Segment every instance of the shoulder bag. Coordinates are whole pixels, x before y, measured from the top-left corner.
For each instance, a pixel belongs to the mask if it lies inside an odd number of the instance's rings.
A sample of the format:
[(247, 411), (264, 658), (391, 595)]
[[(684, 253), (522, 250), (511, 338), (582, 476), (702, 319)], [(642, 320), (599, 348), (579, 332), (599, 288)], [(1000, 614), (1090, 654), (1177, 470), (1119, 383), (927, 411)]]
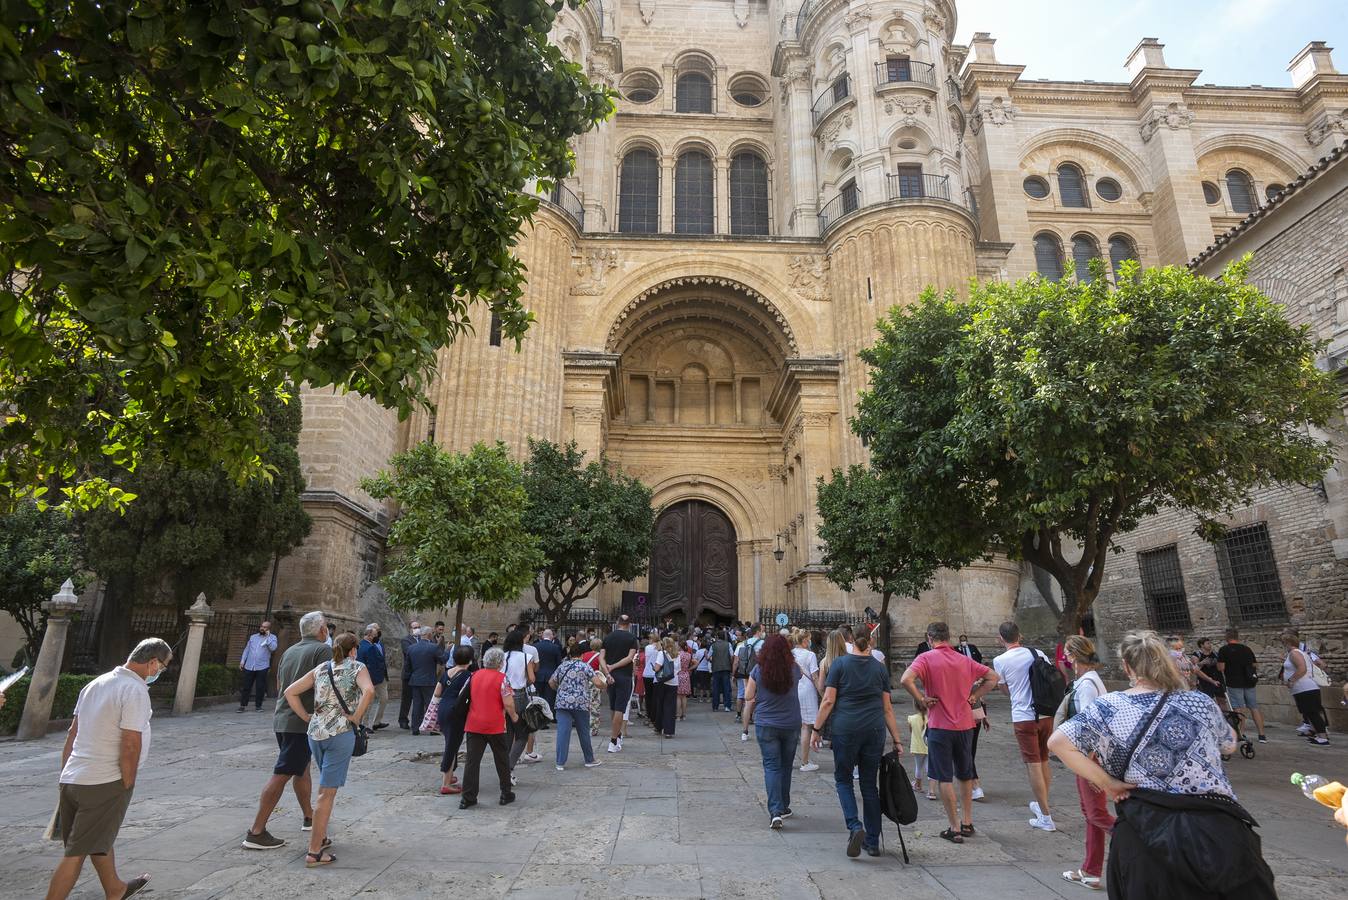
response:
[[(368, 732), (363, 724), (352, 723), (352, 727), (355, 734), (355, 743), (352, 753), (353, 757), (364, 755), (368, 749)], [(334, 677), (333, 665), (329, 661), (326, 671), (335, 696), (345, 715), (349, 718), (353, 713), (347, 705)]]
[(664, 661), (659, 667), (655, 673), (654, 680), (660, 684), (665, 684), (675, 678), (675, 672), (673, 659), (662, 651), (660, 651), (660, 655), (664, 657)]

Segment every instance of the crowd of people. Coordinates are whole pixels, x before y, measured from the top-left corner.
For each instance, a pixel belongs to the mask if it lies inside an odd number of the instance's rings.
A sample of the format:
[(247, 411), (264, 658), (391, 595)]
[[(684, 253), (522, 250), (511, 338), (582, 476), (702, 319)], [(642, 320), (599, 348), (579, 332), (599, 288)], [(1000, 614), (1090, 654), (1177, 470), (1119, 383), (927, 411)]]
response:
[[(1246, 717), (1255, 721), (1259, 741), (1268, 740), (1255, 692), (1259, 671), (1253, 651), (1230, 629), (1220, 650), (1204, 638), (1190, 654), (1180, 639), (1142, 630), (1124, 635), (1117, 656), (1130, 687), (1111, 692), (1100, 675), (1096, 645), (1082, 634), (1065, 639), (1050, 656), (1025, 644), (1014, 622), (999, 626), (1000, 653), (986, 666), (978, 648), (935, 621), (899, 681), (917, 710), (908, 717), (913, 789), (941, 803), (947, 822), (939, 838), (960, 845), (978, 837), (973, 804), (984, 798), (976, 763), (979, 733), (991, 727), (984, 699), (994, 689), (1008, 693), (1013, 734), (1026, 771), (1031, 829), (1056, 831), (1050, 797), (1053, 755), (1073, 774), (1085, 827), (1084, 861), (1062, 878), (1091, 890), (1109, 888), (1115, 897), (1274, 897), (1273, 876), (1262, 857), (1253, 819), (1238, 802), (1223, 768)], [(456, 636), (415, 621), (404, 639), (399, 726), (417, 736), (437, 733), (444, 741), (438, 793), (457, 796), (465, 811), (479, 803), (481, 759), (490, 749), (502, 806), (515, 802), (521, 764), (539, 763), (535, 732), (555, 726), (554, 769), (567, 769), (574, 734), (585, 768), (603, 765), (598, 746), (615, 755), (642, 720), (662, 742), (675, 739), (690, 702), (707, 702), (714, 713), (733, 713), (743, 742), (753, 733), (761, 759), (769, 829), (781, 829), (792, 816), (792, 774), (820, 769), (810, 758), (828, 745), (849, 858), (882, 855), (879, 770), (887, 748), (901, 759), (905, 751), (887, 662), (868, 627), (817, 632), (744, 623), (722, 628), (655, 628), (644, 635), (623, 615), (605, 636), (586, 630), (565, 637), (521, 624), (482, 640), (467, 626)], [(351, 764), (385, 723), (389, 675), (380, 625), (334, 635), (322, 612), (299, 618), (300, 640), (284, 650), (275, 668), (281, 692), (272, 719), (278, 755), (241, 846), (267, 851), (287, 845), (267, 828), (288, 784), (296, 795), (307, 837), (306, 866), (321, 867), (337, 862), (328, 825)], [(171, 662), (172, 648), (153, 638), (138, 645), (125, 663), (83, 688), (65, 744), (56, 832), (65, 843), (65, 858), (52, 876), (48, 897), (67, 897), (89, 856), (108, 897), (130, 897), (146, 886), (148, 874), (124, 882), (117, 873), (112, 847), (150, 743), (149, 686)], [(1289, 630), (1281, 676), (1304, 719), (1301, 731), (1313, 746), (1327, 744), (1318, 657)], [(244, 646), (239, 712), (246, 711), (277, 647), (265, 621)], [(1176, 845), (1201, 833), (1199, 847)]]

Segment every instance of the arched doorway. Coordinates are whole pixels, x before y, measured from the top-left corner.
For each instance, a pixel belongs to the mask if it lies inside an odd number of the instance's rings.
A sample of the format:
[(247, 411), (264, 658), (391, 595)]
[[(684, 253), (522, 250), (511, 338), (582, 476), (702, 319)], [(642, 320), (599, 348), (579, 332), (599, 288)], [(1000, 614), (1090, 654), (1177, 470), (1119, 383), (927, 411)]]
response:
[(686, 623), (699, 619), (727, 620), (736, 616), (738, 608), (737, 586), (738, 580), (735, 529), (726, 515), (712, 504), (699, 500), (689, 500), (671, 506), (662, 513), (656, 525), (655, 540), (650, 569), (649, 588), (653, 605), (659, 615), (680, 618)]

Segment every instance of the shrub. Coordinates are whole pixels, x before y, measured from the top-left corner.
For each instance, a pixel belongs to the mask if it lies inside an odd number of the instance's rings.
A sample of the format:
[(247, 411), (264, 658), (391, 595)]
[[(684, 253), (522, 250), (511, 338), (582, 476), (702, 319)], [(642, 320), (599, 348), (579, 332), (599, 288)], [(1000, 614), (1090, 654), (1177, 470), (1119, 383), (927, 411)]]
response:
[(235, 692), (237, 683), (237, 670), (226, 665), (210, 663), (202, 663), (199, 669), (196, 681), (196, 697), (212, 697), (229, 695)]
[[(59, 679), (51, 714), (51, 719), (61, 719), (68, 718), (72, 715), (80, 690), (97, 676), (89, 675), (62, 674)], [(32, 676), (27, 676), (10, 687), (6, 692), (6, 704), (0, 711), (0, 734), (12, 734), (16, 732)]]

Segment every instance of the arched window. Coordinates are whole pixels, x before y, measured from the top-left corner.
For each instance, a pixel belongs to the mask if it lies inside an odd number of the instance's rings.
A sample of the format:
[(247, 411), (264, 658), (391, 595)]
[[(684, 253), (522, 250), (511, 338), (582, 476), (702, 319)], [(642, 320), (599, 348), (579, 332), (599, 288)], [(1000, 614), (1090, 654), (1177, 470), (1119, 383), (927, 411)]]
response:
[(1209, 205), (1215, 205), (1221, 203), (1221, 194), (1217, 185), (1211, 182), (1205, 181), (1201, 183), (1205, 201)]
[(705, 153), (698, 151), (688, 151), (679, 156), (675, 170), (675, 232), (682, 234), (711, 234), (714, 230), (715, 211), (714, 196), (714, 173), (711, 158)]
[(631, 151), (625, 156), (621, 168), (619, 194), (619, 231), (625, 233), (656, 233), (659, 229), (660, 166), (656, 154), (649, 149), (639, 148)]
[(1058, 282), (1062, 280), (1064, 273), (1064, 267), (1062, 247), (1058, 238), (1052, 234), (1042, 233), (1034, 237), (1034, 248), (1037, 272), (1045, 279), (1054, 282)]
[(1110, 260), (1116, 283), (1119, 279), (1120, 268), (1125, 261), (1140, 259), (1135, 245), (1131, 239), (1125, 235), (1118, 234), (1111, 237), (1109, 242)]
[(1082, 283), (1090, 283), (1092, 279), (1090, 268), (1090, 262), (1100, 257), (1099, 245), (1092, 236), (1084, 234), (1079, 234), (1072, 239), (1072, 247), (1074, 267), (1077, 280)]
[(1084, 177), (1080, 168), (1071, 164), (1064, 164), (1057, 169), (1059, 196), (1064, 207), (1085, 208), (1089, 206)]
[(679, 76), (676, 83), (676, 112), (709, 114), (713, 112), (711, 79), (701, 72), (691, 72)]
[(1257, 208), (1257, 202), (1252, 181), (1248, 174), (1240, 170), (1232, 170), (1227, 173), (1226, 180), (1227, 188), (1232, 210), (1237, 213), (1246, 214), (1255, 212)]
[(765, 161), (756, 152), (744, 151), (732, 156), (729, 173), (730, 227), (732, 234), (745, 235), (767, 235), (769, 231), (768, 169)]

